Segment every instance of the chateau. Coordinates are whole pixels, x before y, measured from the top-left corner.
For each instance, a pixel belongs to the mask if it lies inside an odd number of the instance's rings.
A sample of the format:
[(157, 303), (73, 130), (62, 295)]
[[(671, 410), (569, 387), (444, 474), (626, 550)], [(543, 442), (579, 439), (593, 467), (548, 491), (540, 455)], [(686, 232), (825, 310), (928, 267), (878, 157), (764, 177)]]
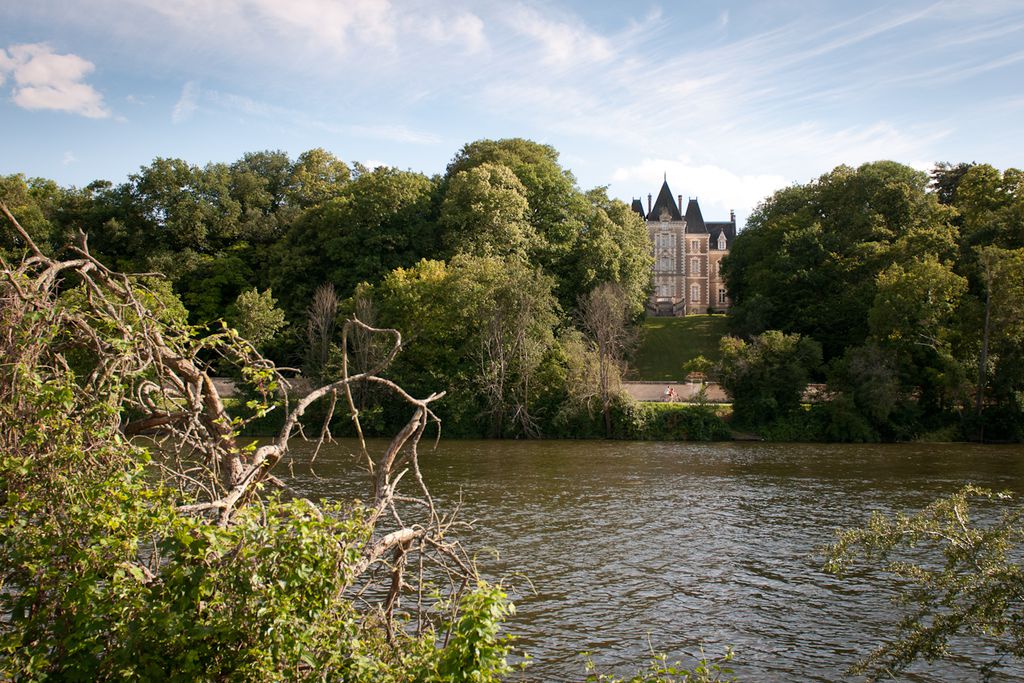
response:
[(731, 212), (729, 222), (705, 222), (696, 198), (689, 198), (684, 212), (682, 194), (674, 199), (666, 180), (652, 206), (652, 195), (648, 194), (646, 213), (641, 200), (633, 198), (632, 209), (645, 219), (655, 261), (653, 276), (654, 291), (648, 303), (648, 312), (653, 315), (670, 316), (726, 311), (731, 304), (720, 273), (721, 259), (728, 253), (736, 234), (735, 212)]

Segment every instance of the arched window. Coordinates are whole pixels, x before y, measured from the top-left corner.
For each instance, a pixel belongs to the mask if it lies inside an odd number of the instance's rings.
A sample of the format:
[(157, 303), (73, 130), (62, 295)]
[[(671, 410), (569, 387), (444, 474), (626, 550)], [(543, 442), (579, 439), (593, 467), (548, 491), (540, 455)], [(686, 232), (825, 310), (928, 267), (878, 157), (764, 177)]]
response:
[(691, 298), (691, 302), (700, 302), (700, 286), (697, 284), (692, 284), (690, 288)]

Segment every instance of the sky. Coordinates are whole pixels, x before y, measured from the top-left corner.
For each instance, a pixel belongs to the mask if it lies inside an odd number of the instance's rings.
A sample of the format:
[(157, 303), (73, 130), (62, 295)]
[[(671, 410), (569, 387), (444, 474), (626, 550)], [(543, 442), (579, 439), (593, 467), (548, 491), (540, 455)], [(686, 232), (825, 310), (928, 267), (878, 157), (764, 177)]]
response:
[(627, 201), (655, 193), (666, 177), (674, 194), (699, 198), (706, 220), (724, 220), (734, 208), (741, 224), (758, 202), (780, 187), (810, 181), (837, 166), (890, 158), (927, 171), (937, 161), (979, 161), (1001, 168), (1024, 166), (1024, 2), (1017, 0), (834, 2), (799, 0), (665, 2), (394, 0), (6, 0), (0, 7), (0, 174), (21, 173), (81, 187), (99, 178), (119, 183), (157, 157), (176, 157), (198, 165), (235, 161), (248, 151), (283, 150), (293, 156), (320, 146), (347, 161), (440, 174), (462, 145), (481, 138), (524, 137), (554, 146), (583, 189), (608, 185), (610, 195)]

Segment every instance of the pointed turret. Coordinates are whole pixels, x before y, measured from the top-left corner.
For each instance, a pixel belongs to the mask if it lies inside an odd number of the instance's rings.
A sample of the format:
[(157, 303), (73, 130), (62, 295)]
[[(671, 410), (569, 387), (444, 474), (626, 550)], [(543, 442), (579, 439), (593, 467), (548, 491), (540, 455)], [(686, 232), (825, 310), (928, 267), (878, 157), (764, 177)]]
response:
[(646, 219), (646, 213), (644, 212), (642, 200), (634, 198), (632, 201), (631, 209), (640, 215), (641, 218)]
[(691, 198), (687, 205), (685, 217), (687, 222), (686, 231), (689, 234), (703, 234), (708, 232), (698, 203), (696, 198)]
[(663, 215), (667, 215), (668, 220), (678, 221), (683, 220), (679, 210), (673, 199), (671, 191), (666, 180), (663, 184), (656, 200), (651, 210), (648, 215), (648, 220), (662, 220)]

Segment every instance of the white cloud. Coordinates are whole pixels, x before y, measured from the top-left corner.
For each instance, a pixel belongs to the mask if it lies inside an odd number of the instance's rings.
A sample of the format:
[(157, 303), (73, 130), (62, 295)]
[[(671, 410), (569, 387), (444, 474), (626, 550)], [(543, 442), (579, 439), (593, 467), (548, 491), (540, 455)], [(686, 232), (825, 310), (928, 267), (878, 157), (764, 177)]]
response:
[(704, 218), (711, 221), (728, 220), (728, 210), (736, 210), (740, 225), (757, 204), (775, 191), (788, 185), (789, 181), (782, 176), (764, 174), (740, 175), (722, 167), (711, 164), (696, 164), (687, 159), (646, 158), (637, 165), (617, 168), (611, 176), (617, 187), (630, 187), (635, 192), (656, 194), (665, 178), (676, 194), (699, 199)]
[(581, 63), (606, 62), (614, 56), (615, 52), (609, 39), (588, 29), (577, 21), (562, 21), (545, 16), (535, 9), (522, 5), (515, 5), (504, 17), (507, 23), (517, 32), (539, 43), (542, 51), (541, 60), (549, 65), (568, 66)]
[(390, 0), (291, 0), (285, 3), (278, 0), (179, 0), (173, 3), (162, 0), (138, 0), (138, 4), (173, 22), (188, 36), (217, 40), (219, 44), (238, 50), (263, 50), (273, 47), (278, 54), (310, 50), (338, 55), (346, 54), (356, 45), (389, 48), (395, 45), (395, 15)]
[(402, 25), (408, 32), (418, 34), (432, 43), (442, 45), (452, 45), (461, 47), (462, 51), (468, 54), (475, 54), (484, 50), (487, 46), (487, 41), (484, 29), (484, 23), (477, 15), (466, 12), (453, 17), (429, 16), (409, 16)]
[(22, 44), (10, 46), (7, 51), (0, 50), (0, 83), (4, 82), (4, 73), (13, 74), (15, 86), (12, 92), (12, 99), (18, 106), (30, 110), (58, 110), (93, 118), (107, 118), (111, 113), (104, 103), (102, 95), (91, 86), (81, 81), (96, 68), (94, 64), (74, 54), (56, 54), (47, 44)]
[(194, 81), (187, 81), (183, 87), (181, 94), (172, 111), (171, 119), (174, 124), (181, 123), (190, 119), (198, 107), (198, 100), (201, 92), (198, 84)]
[(69, 150), (64, 153), (61, 164), (64, 166), (68, 166), (78, 161), (72, 151)]

